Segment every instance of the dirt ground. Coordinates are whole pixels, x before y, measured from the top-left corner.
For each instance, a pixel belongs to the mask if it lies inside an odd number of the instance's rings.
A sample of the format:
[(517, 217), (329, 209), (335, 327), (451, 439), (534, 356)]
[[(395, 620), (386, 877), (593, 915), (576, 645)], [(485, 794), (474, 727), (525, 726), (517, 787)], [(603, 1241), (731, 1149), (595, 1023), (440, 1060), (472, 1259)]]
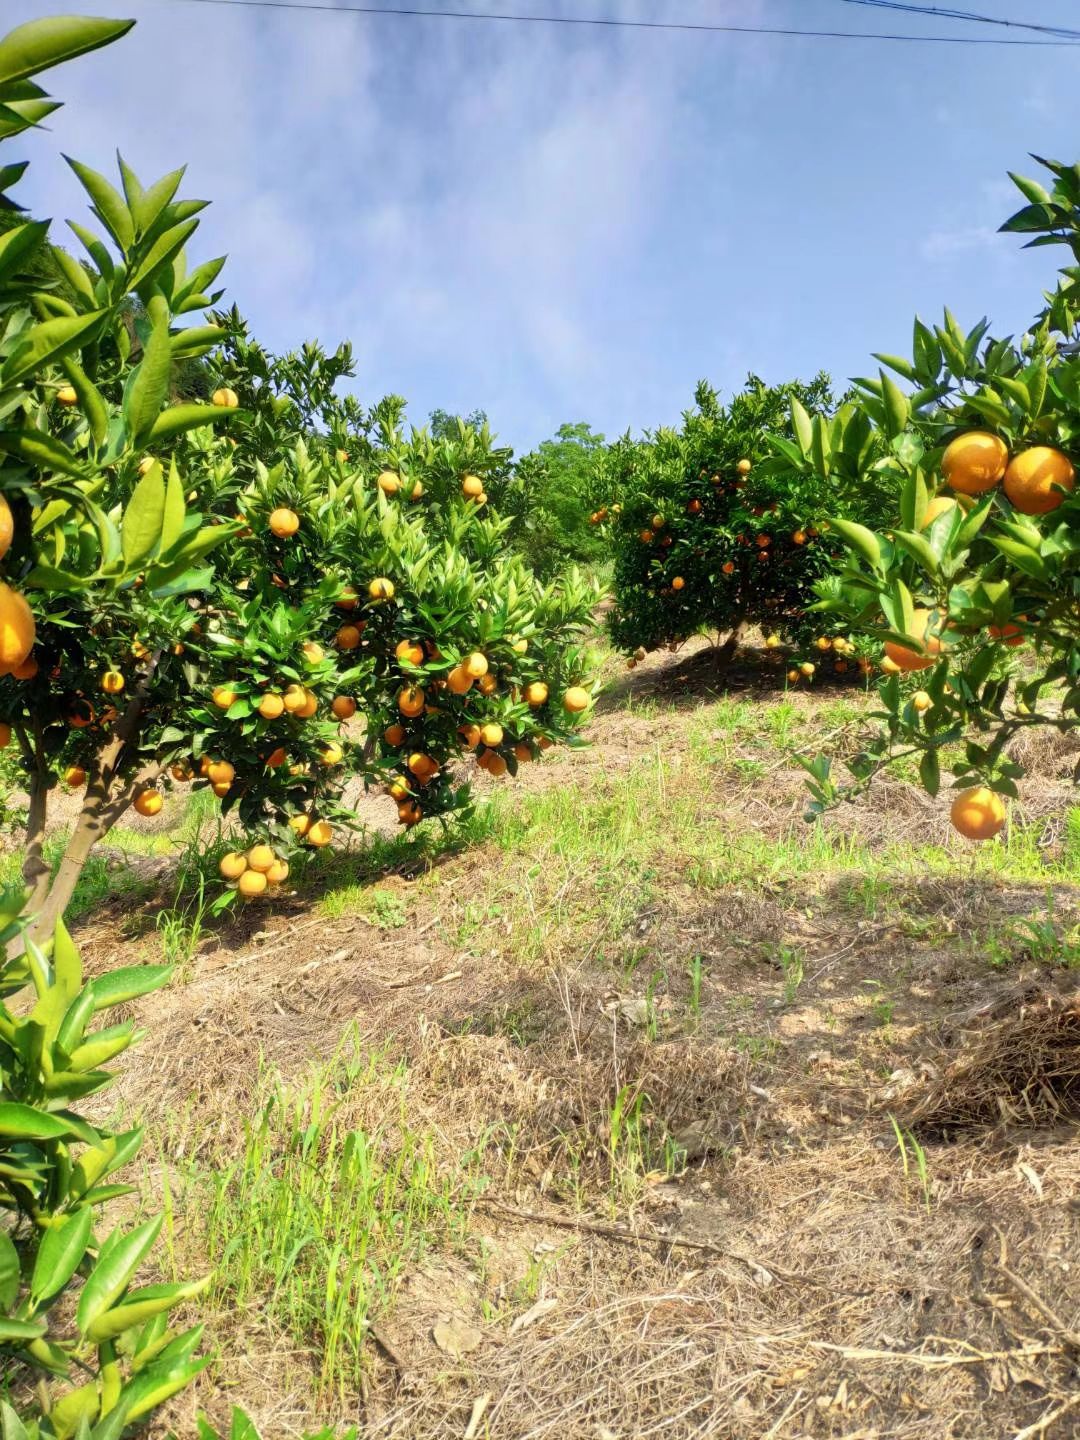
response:
[[(429, 1254), (403, 1281), (370, 1346), (363, 1393), (317, 1404), (310, 1379), (316, 1362), (253, 1307), (210, 1316), (216, 1364), (170, 1416), (179, 1435), (193, 1434), (197, 1407), (224, 1421), (231, 1403), (244, 1403), (269, 1440), (344, 1421), (368, 1437), (625, 1440), (741, 1437), (751, 1440), (925, 1440), (1080, 1435), (1080, 1017), (1075, 974), (1018, 958), (1004, 969), (989, 966), (982, 940), (1045, 903), (1047, 884), (971, 871), (948, 834), (944, 807), (894, 781), (825, 823), (875, 849), (912, 840), (941, 841), (956, 858), (949, 873), (898, 877), (860, 909), (859, 879), (840, 868), (794, 882), (785, 874), (701, 885), (677, 855), (639, 908), (623, 894), (621, 933), (571, 944), (555, 922), (542, 962), (522, 965), (504, 925), (491, 921), (489, 943), (460, 943), (462, 915), (492, 888), (506, 858), (488, 845), (380, 876), (379, 889), (400, 899), (405, 923), (386, 929), (353, 912), (334, 917), (300, 895), (246, 914), (206, 939), (180, 982), (135, 1008), (151, 1037), (124, 1061), (120, 1099), (147, 1121), (157, 1168), (177, 1182), (176, 1221), (185, 1264), (198, 1265), (201, 1227), (180, 1178), (191, 1165), (220, 1165), (238, 1148), (263, 1063), (292, 1078), (333, 1053), (350, 1026), (363, 1046), (387, 1044), (408, 1061), (410, 1122), (435, 1133), (441, 1154), (457, 1156), (501, 1123), (519, 1136), (512, 1164), (494, 1148), (485, 1157), (492, 1183), (470, 1206), (469, 1240)], [(655, 657), (604, 695), (587, 733), (591, 748), (531, 767), (518, 786), (524, 799), (560, 788), (591, 805), (661, 755), (679, 754), (719, 701), (707, 652)], [(801, 772), (783, 759), (765, 775), (747, 764), (702, 775), (695, 803), (738, 835), (803, 845)], [(612, 1100), (630, 1087), (654, 1141), (671, 1140), (681, 1159), (616, 1196), (606, 1162)], [(1044, 822), (1046, 855), (1057, 853), (1075, 755), (1047, 743), (1025, 788), (1026, 818)], [(78, 931), (91, 969), (129, 961), (108, 904)], [(751, 666), (727, 677), (726, 692), (774, 703), (769, 681)], [(448, 1320), (471, 1335), (463, 1354), (448, 1354), (432, 1336)], [(1072, 918), (1080, 893), (1060, 877), (1053, 885), (1058, 913)], [(583, 1186), (567, 1184), (567, 1136), (581, 1142)], [(808, 732), (830, 692), (795, 699)], [(648, 956), (632, 972), (611, 965), (611, 947)], [(346, 1096), (343, 1115), (362, 1126), (369, 1099)], [(686, 1021), (692, 959), (701, 977), (693, 1024)], [(671, 977), (657, 1006), (645, 992), (648, 973)], [(370, 801), (377, 825), (390, 802)], [(784, 966), (799, 955), (798, 984)]]

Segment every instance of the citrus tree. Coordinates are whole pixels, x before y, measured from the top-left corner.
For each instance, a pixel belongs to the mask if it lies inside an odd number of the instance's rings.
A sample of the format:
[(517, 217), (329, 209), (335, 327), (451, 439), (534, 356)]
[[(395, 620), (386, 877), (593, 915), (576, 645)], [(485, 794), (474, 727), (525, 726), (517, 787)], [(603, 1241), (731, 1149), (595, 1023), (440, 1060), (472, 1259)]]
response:
[[(609, 623), (614, 642), (635, 660), (663, 644), (674, 646), (695, 633), (712, 631), (727, 637), (722, 654), (732, 653), (744, 626), (759, 625), (778, 661), (789, 652), (794, 680), (815, 674), (814, 640), (833, 641), (807, 613), (815, 581), (836, 567), (836, 545), (822, 533), (823, 518), (848, 497), (838, 493), (832, 475), (776, 457), (779, 444), (800, 459), (844, 432), (844, 443), (859, 454), (872, 444), (872, 426), (844, 405), (833, 418), (811, 420), (809, 410), (833, 407), (827, 377), (813, 381), (769, 387), (755, 377), (724, 407), (711, 387), (702, 382), (679, 430), (662, 428), (638, 440), (625, 437), (610, 447), (597, 467), (595, 524), (608, 530), (614, 557), (614, 606)], [(846, 637), (838, 633), (835, 662), (842, 673), (849, 663)], [(865, 491), (851, 497), (869, 504)]]
[[(459, 761), (467, 750), (493, 775), (511, 772), (556, 739), (568, 738), (589, 701), (580, 639), (593, 592), (577, 575), (543, 587), (509, 549), (492, 501), (509, 467), (484, 425), (441, 440), (403, 429), (403, 402), (392, 397), (368, 412), (334, 388), (352, 367), (347, 346), (329, 356), (317, 345), (276, 360), (247, 339), (237, 317), (214, 311), (207, 323), (179, 325), (178, 319), (216, 304), (219, 259), (189, 270), (184, 255), (203, 202), (177, 200), (180, 170), (145, 188), (121, 161), (119, 186), (75, 163), (99, 229), (72, 224), (87, 259), (52, 250), (75, 299), (62, 299), (23, 263), (47, 242), (45, 228), (31, 222), (7, 231), (0, 257), (7, 264), (0, 357), (0, 550), (7, 582), (0, 586), (0, 743), (17, 745), (29, 797), (25, 867), (36, 936), (52, 933), (92, 847), (129, 808), (153, 816), (171, 786), (208, 786), (257, 842), (222, 860), (222, 876), (243, 896), (261, 895), (286, 880), (292, 849), (328, 845), (335, 822), (352, 823), (340, 797), (350, 775), (388, 786), (404, 825), (462, 808), (470, 799)], [(76, 53), (127, 28), (104, 22), (73, 22), (73, 41), (52, 21), (16, 30), (0, 48), (0, 76), (43, 55)], [(50, 797), (61, 783), (82, 795), (79, 811), (56, 871), (45, 856)], [(184, 400), (193, 362), (212, 389), (210, 404)]]
[[(948, 311), (939, 327), (915, 323), (913, 358), (876, 357), (913, 388), (906, 390), (886, 373), (860, 383), (863, 397), (855, 413), (881, 437), (873, 483), (886, 479), (894, 494), (892, 528), (885, 531), (833, 520), (850, 554), (846, 570), (819, 587), (819, 609), (852, 625), (876, 643), (882, 669), (880, 731), (851, 763), (852, 784), (837, 785), (826, 757), (810, 762), (813, 812), (864, 789), (877, 772), (900, 759), (917, 760), (923, 785), (933, 794), (947, 781), (955, 791), (950, 816), (959, 833), (976, 840), (999, 834), (1023, 771), (1008, 748), (1018, 733), (1038, 726), (1070, 731), (1080, 723), (1080, 500), (1075, 495), (1074, 461), (1080, 453), (1080, 356), (1076, 353), (1080, 268), (1068, 267), (1029, 332), (1018, 340), (991, 337), (985, 320), (966, 332)], [(1001, 228), (1034, 235), (1031, 245), (1066, 243), (1080, 262), (1080, 168), (1043, 161), (1053, 178), (1051, 191), (1024, 177), (1013, 177), (1028, 203)], [(850, 480), (867, 480), (867, 471), (856, 465)]]

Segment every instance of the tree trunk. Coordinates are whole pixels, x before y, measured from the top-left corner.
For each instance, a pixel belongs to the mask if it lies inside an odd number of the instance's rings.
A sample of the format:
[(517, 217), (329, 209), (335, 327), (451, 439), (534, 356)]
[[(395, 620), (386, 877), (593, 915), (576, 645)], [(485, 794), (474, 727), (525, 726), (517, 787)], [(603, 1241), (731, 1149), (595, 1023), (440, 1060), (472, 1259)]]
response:
[(721, 674), (727, 669), (737, 650), (743, 628), (743, 619), (738, 619), (732, 628), (723, 644), (718, 647), (716, 655), (716, 663), (717, 669)]

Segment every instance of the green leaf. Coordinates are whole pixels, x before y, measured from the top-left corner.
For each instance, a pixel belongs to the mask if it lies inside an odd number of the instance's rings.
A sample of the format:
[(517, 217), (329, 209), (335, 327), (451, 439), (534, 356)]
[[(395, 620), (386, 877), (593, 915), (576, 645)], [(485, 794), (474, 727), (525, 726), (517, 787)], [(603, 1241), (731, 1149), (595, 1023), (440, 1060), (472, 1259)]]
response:
[(882, 551), (879, 539), (872, 531), (859, 523), (830, 516), (829, 526), (836, 531), (844, 542), (859, 553), (874, 570), (881, 570)]
[(150, 442), (166, 441), (186, 431), (208, 425), (218, 420), (235, 417), (243, 412), (227, 407), (188, 404), (170, 407), (160, 414), (148, 437)]
[(170, 468), (166, 488), (165, 505), (162, 525), (160, 553), (164, 555), (172, 548), (183, 532), (186, 513), (184, 490), (174, 459), (170, 459)]
[(7, 1231), (0, 1231), (0, 1312), (10, 1310), (14, 1305), (20, 1289), (20, 1266), (18, 1253)]
[(45, 1321), (25, 1321), (0, 1316), (0, 1342), (16, 1342), (34, 1340), (44, 1335), (48, 1328)]
[(124, 255), (134, 243), (135, 235), (132, 219), (121, 195), (103, 175), (69, 157), (64, 157), (91, 198), (95, 212), (121, 251)]
[(1051, 203), (1051, 197), (1044, 187), (1036, 181), (1023, 177), (1012, 171), (1007, 171), (1008, 176), (1031, 204), (1047, 204)]
[(796, 397), (792, 395), (791, 404), (791, 421), (797, 442), (804, 458), (810, 457), (813, 434), (813, 428), (811, 419), (805, 408)]
[(114, 20), (74, 16), (44, 18), (28, 22), (11, 31), (0, 43), (0, 84), (27, 78), (51, 67), (111, 43), (126, 34), (134, 24), (134, 20)]
[(156, 1241), (163, 1223), (163, 1216), (159, 1215), (123, 1235), (114, 1234), (102, 1249), (97, 1263), (86, 1281), (80, 1296), (76, 1314), (76, 1323), (81, 1334), (86, 1336), (90, 1326), (111, 1307), (125, 1290), (135, 1272)]
[(0, 1401), (0, 1435), (3, 1440), (31, 1440), (28, 1432), (11, 1406), (4, 1401)]
[(916, 383), (920, 376), (915, 366), (909, 361), (901, 357), (873, 352), (873, 357), (889, 368), (894, 370), (908, 380)]
[(93, 1212), (87, 1206), (68, 1216), (45, 1231), (38, 1252), (31, 1280), (31, 1298), (35, 1306), (43, 1300), (57, 1295), (72, 1277), (86, 1254), (92, 1231)]
[(1046, 395), (1048, 375), (1045, 361), (1041, 357), (1030, 365), (1024, 373), (1023, 379), (1028, 389), (1029, 397), (1028, 413), (1032, 419), (1037, 418), (1042, 410)]
[(130, 1293), (121, 1304), (109, 1309), (89, 1325), (86, 1332), (87, 1338), (96, 1343), (116, 1338), (131, 1328), (142, 1325), (152, 1318), (196, 1297), (207, 1288), (211, 1277), (207, 1276), (197, 1282), (165, 1284), (144, 1287)]
[(18, 1102), (0, 1102), (0, 1137), (23, 1140), (39, 1140), (60, 1139), (72, 1133), (70, 1124), (55, 1115)]
[(223, 339), (227, 332), (223, 327), (212, 325), (206, 326), (193, 326), (174, 333), (171, 342), (173, 359), (193, 358), (203, 355), (213, 348)]
[(50, 246), (51, 258), (62, 272), (73, 289), (93, 306), (98, 303), (92, 280), (86, 269), (79, 261), (60, 246)]
[(162, 296), (153, 296), (147, 308), (151, 329), (141, 359), (126, 390), (124, 401), (124, 418), (133, 444), (137, 449), (145, 443), (167, 397), (172, 363), (168, 307)]
[(85, 478), (86, 471), (75, 453), (60, 441), (44, 431), (33, 429), (0, 430), (0, 450), (16, 455), (36, 468), (55, 471), (81, 479)]
[(108, 433), (109, 416), (103, 398), (71, 353), (61, 358), (60, 365), (79, 398), (79, 402), (87, 421), (95, 444), (100, 447), (105, 443)]
[(910, 417), (910, 404), (907, 397), (891, 378), (882, 371), (880, 375), (882, 386), (882, 397), (884, 402), (887, 434), (891, 437), (898, 435), (906, 428)]
[(172, 200), (185, 173), (186, 167), (181, 167), (167, 174), (141, 193), (137, 205), (129, 198), (129, 205), (139, 231), (144, 234), (150, 231), (164, 209)]
[(175, 967), (169, 965), (121, 967), (96, 977), (89, 983), (94, 995), (94, 1007), (96, 1012), (139, 997), (161, 988), (171, 979)]
[(165, 487), (160, 465), (154, 465), (138, 482), (124, 511), (121, 532), (123, 560), (128, 571), (134, 568), (152, 552), (160, 540), (165, 507)]
[(197, 220), (191, 220), (184, 223), (173, 226), (155, 241), (148, 254), (132, 275), (129, 282), (131, 289), (136, 290), (154, 280), (161, 269), (168, 265), (184, 246), (191, 235), (198, 227)]
[(920, 779), (924, 789), (932, 796), (936, 796), (940, 788), (940, 767), (938, 753), (936, 748), (930, 748), (924, 754), (920, 762), (919, 769)]
[(48, 231), (49, 222), (28, 222), (10, 230), (0, 237), (0, 282), (15, 273), (22, 264), (40, 245)]
[(0, 384), (9, 385), (22, 380), (54, 362), (69, 351), (79, 348), (99, 326), (105, 312), (98, 311), (83, 316), (52, 319), (32, 327), (22, 335), (0, 371)]
[(1019, 569), (1026, 574), (1041, 580), (1047, 578), (1047, 567), (1041, 555), (1036, 551), (1010, 537), (999, 535), (990, 535), (990, 542)]
[(940, 568), (937, 556), (931, 544), (923, 534), (912, 531), (894, 531), (895, 541), (915, 559), (933, 578), (938, 575)]

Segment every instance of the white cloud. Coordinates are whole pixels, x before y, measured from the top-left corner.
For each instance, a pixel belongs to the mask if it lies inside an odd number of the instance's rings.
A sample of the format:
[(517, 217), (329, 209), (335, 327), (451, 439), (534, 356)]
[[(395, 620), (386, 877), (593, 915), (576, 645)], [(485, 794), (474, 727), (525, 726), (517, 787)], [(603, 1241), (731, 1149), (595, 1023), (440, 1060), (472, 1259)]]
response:
[(957, 255), (975, 250), (995, 248), (1001, 244), (1002, 238), (992, 226), (970, 226), (951, 230), (938, 230), (927, 235), (920, 248), (923, 258), (933, 261), (950, 259)]

